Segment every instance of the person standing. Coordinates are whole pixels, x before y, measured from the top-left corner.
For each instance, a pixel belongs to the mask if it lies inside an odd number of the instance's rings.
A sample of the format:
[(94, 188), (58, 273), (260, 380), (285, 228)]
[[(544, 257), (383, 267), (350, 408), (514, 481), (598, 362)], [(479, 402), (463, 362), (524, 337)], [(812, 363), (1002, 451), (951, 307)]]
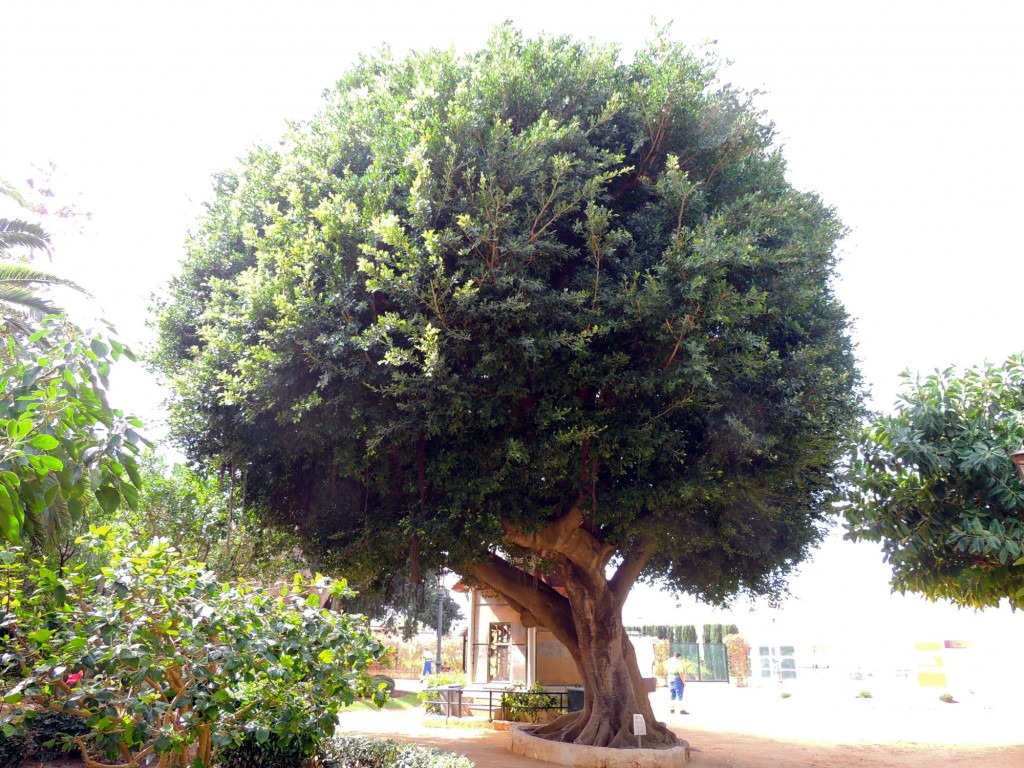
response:
[(670, 693), (670, 713), (675, 715), (677, 699), (679, 703), (680, 714), (688, 714), (682, 704), (685, 685), (683, 678), (683, 667), (682, 654), (678, 651), (673, 657), (669, 658), (666, 664), (666, 669)]
[(432, 674), (433, 658), (432, 652), (427, 648), (423, 653), (423, 666), (422, 677), (425, 678)]

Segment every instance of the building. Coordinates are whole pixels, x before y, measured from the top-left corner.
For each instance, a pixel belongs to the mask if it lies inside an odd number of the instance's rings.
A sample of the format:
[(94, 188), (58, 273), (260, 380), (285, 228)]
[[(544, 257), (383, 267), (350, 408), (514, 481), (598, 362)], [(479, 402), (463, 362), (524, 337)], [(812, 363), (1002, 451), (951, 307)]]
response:
[[(524, 627), (516, 611), (501, 597), (484, 590), (457, 585), (455, 589), (468, 594), (469, 601), (465, 664), (468, 685), (473, 687), (492, 686), (505, 687), (519, 683), (529, 686), (539, 683), (546, 688), (558, 688), (578, 685), (582, 682), (575, 664), (568, 651), (550, 631), (542, 627)], [(641, 673), (653, 680), (654, 650), (652, 638), (632, 638)]]

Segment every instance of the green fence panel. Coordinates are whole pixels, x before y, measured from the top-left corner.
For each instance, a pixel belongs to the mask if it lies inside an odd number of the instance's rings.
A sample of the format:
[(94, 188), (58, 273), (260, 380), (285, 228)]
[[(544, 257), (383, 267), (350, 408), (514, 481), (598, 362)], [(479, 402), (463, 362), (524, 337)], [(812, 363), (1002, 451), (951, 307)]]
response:
[(701, 651), (702, 658), (701, 671), (701, 679), (707, 681), (729, 682), (727, 649), (725, 645), (720, 643), (703, 644)]
[(729, 682), (727, 650), (724, 644), (716, 643), (705, 644), (691, 643), (670, 643), (670, 654), (681, 653), (687, 680), (717, 682)]

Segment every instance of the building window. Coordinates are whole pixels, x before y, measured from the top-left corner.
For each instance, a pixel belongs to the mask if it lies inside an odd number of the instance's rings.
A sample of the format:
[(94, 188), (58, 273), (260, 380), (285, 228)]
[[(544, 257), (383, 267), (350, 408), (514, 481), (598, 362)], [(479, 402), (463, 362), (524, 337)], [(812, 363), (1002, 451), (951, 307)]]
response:
[(759, 665), (761, 677), (765, 679), (774, 679), (781, 680), (797, 678), (795, 651), (795, 646), (759, 646)]
[(490, 623), (489, 628), (488, 659), (488, 681), (511, 681), (511, 660), (512, 640), (510, 623)]

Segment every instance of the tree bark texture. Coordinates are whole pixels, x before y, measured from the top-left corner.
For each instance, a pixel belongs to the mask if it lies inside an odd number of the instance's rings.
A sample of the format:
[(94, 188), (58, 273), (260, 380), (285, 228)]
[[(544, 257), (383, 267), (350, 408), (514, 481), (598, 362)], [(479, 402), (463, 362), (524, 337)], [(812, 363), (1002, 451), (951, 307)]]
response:
[(586, 527), (584, 513), (576, 507), (538, 532), (525, 532), (507, 526), (505, 539), (511, 551), (539, 557), (548, 563), (554, 563), (565, 590), (565, 595), (510, 562), (515, 558), (492, 557), (490, 562), (473, 564), (464, 569), (471, 578), (505, 598), (518, 611), (525, 626), (543, 626), (565, 645), (576, 665), (584, 685), (585, 701), (582, 712), (570, 713), (534, 731), (534, 735), (554, 740), (598, 747), (635, 748), (639, 745), (632, 729), (634, 713), (644, 715), (648, 733), (638, 742), (642, 748), (665, 748), (678, 745), (677, 737), (655, 718), (638, 666), (635, 653), (622, 622), (622, 608), (630, 589), (653, 551), (653, 541), (634, 542), (612, 578), (606, 578), (606, 568), (616, 549), (599, 541)]

